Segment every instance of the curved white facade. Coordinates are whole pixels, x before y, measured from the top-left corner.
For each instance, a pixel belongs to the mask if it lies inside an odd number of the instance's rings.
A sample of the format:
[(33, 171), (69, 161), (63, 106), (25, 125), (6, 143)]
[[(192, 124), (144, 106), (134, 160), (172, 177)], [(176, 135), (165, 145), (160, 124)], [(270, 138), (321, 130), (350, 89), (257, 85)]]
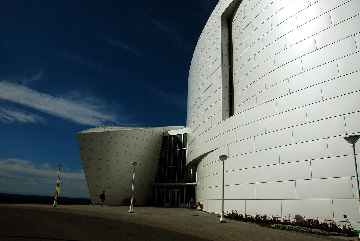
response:
[(162, 137), (168, 131), (181, 129), (183, 127), (166, 127), (144, 128), (118, 127), (99, 127), (80, 132), (76, 134), (80, 151), (82, 161), (92, 203), (95, 204), (100, 204), (100, 195), (104, 190), (106, 193), (105, 205), (122, 205), (126, 204), (125, 200), (130, 200), (132, 193), (132, 189), (133, 167), (131, 162), (137, 162), (140, 164), (136, 166), (135, 189), (135, 197), (137, 205), (147, 205), (153, 194), (153, 184), (157, 170), (158, 161), (161, 149)]
[(221, 213), (222, 168), (217, 156), (225, 154), (229, 156), (225, 163), (225, 211), (237, 210), (242, 213), (287, 216), (299, 215), (314, 218), (342, 221), (345, 214), (353, 223), (353, 228), (360, 228), (359, 206), (352, 147), (342, 138), (346, 135), (360, 134), (360, 1), (356, 0), (273, 0), (245, 1), (220, 0), (209, 19), (199, 39), (190, 68), (187, 125), (189, 129), (188, 165), (198, 165), (197, 201), (202, 202), (205, 211)]

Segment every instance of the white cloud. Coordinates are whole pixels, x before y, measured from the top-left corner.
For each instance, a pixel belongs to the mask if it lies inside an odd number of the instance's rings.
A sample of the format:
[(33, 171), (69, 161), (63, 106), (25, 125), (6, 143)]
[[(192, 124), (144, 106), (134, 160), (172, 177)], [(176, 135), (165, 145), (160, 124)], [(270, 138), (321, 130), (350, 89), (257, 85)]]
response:
[(23, 85), (28, 86), (39, 80), (43, 78), (43, 72), (40, 70), (38, 70), (38, 72), (32, 75), (27, 74), (23, 73), (19, 73), (13, 76), (9, 76), (8, 79), (15, 83), (20, 83)]
[(43, 76), (43, 75), (42, 71), (37, 71), (39, 72), (35, 75), (29, 78), (23, 78), (22, 83), (25, 85), (27, 85), (31, 83), (36, 82), (36, 81), (41, 79)]
[(105, 37), (105, 40), (110, 43), (114, 45), (115, 46), (120, 47), (122, 49), (127, 51), (140, 57), (146, 58), (145, 57), (145, 56), (134, 49), (125, 44), (121, 42), (108, 37)]
[[(57, 168), (55, 164), (51, 170), (49, 163), (44, 163), (39, 166), (34, 165), (31, 161), (18, 159), (8, 159), (4, 160), (0, 160), (0, 192), (21, 193), (25, 193), (39, 195), (52, 195), (56, 185), (57, 179)], [(69, 172), (66, 168), (62, 168), (60, 173), (62, 190), (63, 196), (74, 197), (88, 197), (88, 192), (85, 176), (83, 170), (76, 172)]]
[(13, 108), (6, 108), (0, 107), (0, 122), (7, 123), (45, 123), (44, 119), (41, 117), (37, 115), (30, 113), (29, 112)]
[(158, 29), (162, 36), (163, 36), (171, 40), (175, 45), (178, 49), (188, 51), (193, 51), (193, 47), (189, 45), (186, 44), (185, 41), (181, 35), (174, 31), (175, 28), (168, 26), (168, 24), (164, 22), (162, 22), (156, 19), (149, 17), (150, 18), (150, 22)]
[[(66, 119), (79, 124), (86, 125), (95, 126), (108, 125), (108, 123), (117, 123), (118, 121), (116, 115), (107, 114), (102, 111), (102, 106), (99, 106), (94, 103), (90, 103), (87, 101), (67, 99), (62, 97), (55, 97), (47, 94), (41, 93), (24, 86), (8, 82), (9, 81), (0, 81), (0, 98), (9, 101), (29, 107), (46, 113), (55, 116)], [(11, 120), (11, 117), (18, 120), (21, 119), (20, 114), (13, 111), (10, 115), (8, 109), (8, 114), (4, 115), (3, 119)], [(30, 117), (23, 116), (23, 120), (27, 118), (30, 122)]]
[[(57, 166), (53, 169), (49, 169), (49, 164), (46, 163), (42, 164), (42, 167), (37, 167), (27, 160), (15, 159), (8, 159), (4, 160), (0, 160), (0, 176), (8, 176), (17, 177), (21, 179), (27, 178), (30, 176), (43, 179), (44, 178), (51, 178), (53, 179), (57, 177)], [(85, 176), (83, 171), (77, 172), (71, 172), (61, 171), (61, 177), (70, 180), (85, 180)]]
[(81, 65), (95, 69), (101, 70), (105, 70), (102, 64), (98, 62), (95, 62), (89, 59), (86, 59), (78, 55), (72, 54), (71, 53), (55, 52), (56, 55), (63, 57), (73, 62), (77, 63)]
[(147, 90), (154, 96), (156, 96), (160, 99), (165, 103), (171, 104), (175, 106), (179, 107), (186, 110), (187, 106), (187, 103), (186, 96), (182, 96), (181, 94), (172, 92), (168, 92), (161, 89), (153, 85), (152, 85), (145, 83), (145, 86), (147, 86)]
[(103, 66), (105, 65), (100, 62), (96, 62), (88, 58), (86, 58), (82, 56), (70, 53), (59, 52), (55, 52), (55, 55), (59, 56), (67, 60), (77, 64), (100, 71), (106, 72), (109, 73), (113, 73), (122, 74), (123, 72), (117, 68), (118, 69), (107, 68), (109, 67)]
[(50, 167), (49, 163), (44, 163), (42, 167), (45, 169), (49, 169)]

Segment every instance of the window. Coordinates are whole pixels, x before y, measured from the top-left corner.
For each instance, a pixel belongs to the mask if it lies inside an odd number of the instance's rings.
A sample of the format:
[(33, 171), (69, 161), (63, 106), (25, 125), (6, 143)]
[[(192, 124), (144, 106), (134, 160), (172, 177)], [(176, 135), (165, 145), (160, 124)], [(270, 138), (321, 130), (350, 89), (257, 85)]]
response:
[(240, 4), (241, 0), (234, 0), (226, 9), (223, 13), (221, 17), (221, 42), (222, 64), (222, 119), (224, 120), (234, 115), (234, 94), (233, 71), (233, 47), (232, 30), (232, 26), (233, 18), (235, 11)]

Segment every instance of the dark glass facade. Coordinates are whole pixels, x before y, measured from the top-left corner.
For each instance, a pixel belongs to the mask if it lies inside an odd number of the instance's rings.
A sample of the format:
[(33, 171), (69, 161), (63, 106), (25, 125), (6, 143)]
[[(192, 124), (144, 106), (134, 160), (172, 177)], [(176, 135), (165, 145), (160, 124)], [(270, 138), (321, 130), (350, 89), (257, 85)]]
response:
[(185, 132), (184, 134), (172, 135), (167, 135), (163, 137), (162, 146), (158, 164), (158, 168), (154, 186), (155, 204), (159, 206), (185, 206), (188, 202), (190, 198), (195, 198), (196, 174), (196, 166), (186, 166), (186, 157), (187, 135)]

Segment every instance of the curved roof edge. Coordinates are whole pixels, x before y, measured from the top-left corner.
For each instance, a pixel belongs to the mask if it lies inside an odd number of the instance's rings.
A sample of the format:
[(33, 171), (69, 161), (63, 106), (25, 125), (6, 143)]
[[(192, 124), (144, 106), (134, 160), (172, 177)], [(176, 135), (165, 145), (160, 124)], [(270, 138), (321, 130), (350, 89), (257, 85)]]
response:
[(101, 126), (103, 127), (98, 127), (92, 128), (79, 132), (80, 133), (87, 133), (98, 132), (117, 131), (137, 130), (146, 129), (164, 128), (165, 129), (181, 129), (185, 127), (183, 126), (174, 126), (156, 127), (126, 127), (108, 126)]

